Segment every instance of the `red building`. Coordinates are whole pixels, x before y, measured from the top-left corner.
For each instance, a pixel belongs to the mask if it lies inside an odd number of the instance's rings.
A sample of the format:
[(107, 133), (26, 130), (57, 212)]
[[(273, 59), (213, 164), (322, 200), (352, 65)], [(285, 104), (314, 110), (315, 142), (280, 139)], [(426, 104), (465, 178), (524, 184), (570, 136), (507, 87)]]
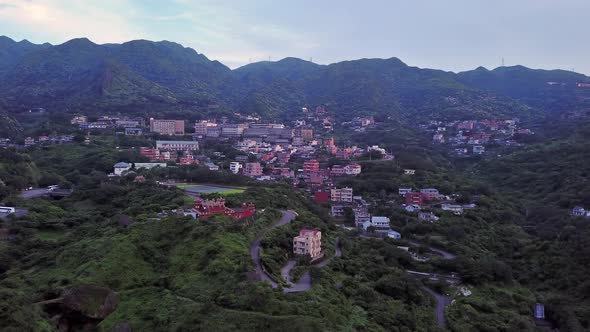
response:
[(160, 160), (160, 152), (158, 149), (154, 148), (151, 148), (144, 147), (140, 148), (140, 154), (145, 157), (149, 159), (151, 161), (155, 161)]
[(307, 173), (311, 173), (318, 172), (320, 168), (320, 165), (318, 161), (316, 160), (310, 160), (305, 162), (304, 161), (303, 168), (304, 172)]
[(323, 204), (329, 202), (330, 196), (330, 192), (326, 192), (318, 191), (314, 193), (314, 199), (315, 203), (319, 204)]
[(204, 200), (199, 198), (195, 200), (195, 206), (194, 211), (197, 212), (197, 218), (202, 219), (207, 218), (214, 215), (220, 215), (222, 214), (236, 219), (240, 219), (250, 217), (254, 215), (256, 211), (255, 205), (252, 203), (246, 204), (244, 202), (240, 208), (229, 208), (225, 206), (225, 199), (222, 198), (209, 200)]
[(410, 192), (405, 195), (405, 200), (407, 205), (416, 205), (421, 206), (423, 203), (423, 197), (422, 193), (418, 192)]

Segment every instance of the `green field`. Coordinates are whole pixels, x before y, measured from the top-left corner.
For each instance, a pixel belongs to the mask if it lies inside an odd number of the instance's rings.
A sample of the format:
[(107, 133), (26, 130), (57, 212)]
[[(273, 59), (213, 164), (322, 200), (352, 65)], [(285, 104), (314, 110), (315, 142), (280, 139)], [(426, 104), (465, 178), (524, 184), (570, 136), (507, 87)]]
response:
[(244, 192), (246, 188), (244, 187), (229, 187), (213, 185), (203, 184), (176, 184), (177, 187), (191, 193), (206, 194), (216, 193), (222, 195), (240, 194)]

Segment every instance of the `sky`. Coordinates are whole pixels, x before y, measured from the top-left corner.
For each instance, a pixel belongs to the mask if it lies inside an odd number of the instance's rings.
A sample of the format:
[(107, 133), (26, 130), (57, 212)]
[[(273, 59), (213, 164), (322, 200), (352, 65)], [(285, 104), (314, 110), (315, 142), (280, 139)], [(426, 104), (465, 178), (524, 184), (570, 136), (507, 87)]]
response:
[(180, 43), (234, 68), (251, 62), (288, 57), (297, 57), (322, 64), (362, 58), (384, 58), (397, 57), (409, 65), (457, 72), (484, 66), (490, 69), (501, 66), (503, 57), (505, 65), (521, 64), (532, 68), (565, 69), (590, 74), (590, 0), (295, 0), (291, 1), (269, 0), (171, 0), (167, 1), (141, 0), (0, 0), (0, 33), (16, 40), (26, 39), (32, 42), (59, 44), (73, 38), (86, 37), (96, 43), (119, 43), (134, 39), (167, 40)]

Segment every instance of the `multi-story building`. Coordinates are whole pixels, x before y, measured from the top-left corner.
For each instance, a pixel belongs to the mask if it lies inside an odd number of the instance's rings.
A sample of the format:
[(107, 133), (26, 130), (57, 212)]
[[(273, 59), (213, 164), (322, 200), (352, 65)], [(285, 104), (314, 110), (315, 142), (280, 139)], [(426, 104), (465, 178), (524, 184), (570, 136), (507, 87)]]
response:
[(151, 161), (155, 161), (160, 160), (160, 153), (159, 149), (153, 148), (142, 147), (140, 150), (140, 154), (145, 157), (149, 159)]
[(161, 149), (179, 151), (195, 151), (199, 149), (199, 143), (195, 141), (156, 141), (156, 148)]
[(310, 160), (303, 163), (303, 169), (305, 173), (309, 173), (318, 172), (320, 168), (320, 165), (318, 161), (316, 160)]
[(407, 205), (414, 205), (421, 206), (423, 203), (423, 197), (421, 193), (419, 192), (410, 192), (405, 194), (405, 201)]
[(374, 227), (378, 230), (385, 231), (390, 230), (390, 220), (388, 217), (382, 216), (373, 216), (371, 219), (371, 223), (373, 227)]
[(346, 165), (344, 168), (346, 176), (347, 175), (351, 175), (355, 176), (360, 174), (361, 172), (361, 166), (357, 164), (349, 164), (351, 165)]
[(150, 131), (153, 132), (165, 135), (184, 135), (185, 131), (184, 130), (184, 120), (161, 120), (150, 118)]
[(244, 129), (248, 128), (248, 124), (224, 124), (222, 125), (221, 126), (221, 136), (228, 137), (238, 137), (244, 134)]
[(351, 188), (345, 187), (347, 188), (343, 188), (331, 189), (331, 201), (336, 202), (352, 202), (353, 200), (353, 192), (352, 188)]
[(243, 170), (243, 174), (246, 176), (254, 177), (261, 176), (263, 173), (263, 169), (260, 163), (256, 162), (252, 163), (246, 163), (246, 164)]
[(322, 204), (327, 203), (330, 199), (330, 193), (326, 191), (318, 191), (314, 193), (314, 201), (318, 204)]
[(115, 121), (115, 126), (119, 128), (138, 128), (143, 126), (143, 120), (122, 120), (120, 119)]
[(333, 217), (339, 218), (340, 217), (344, 217), (345, 215), (345, 206), (341, 205), (333, 205), (331, 206), (330, 215)]
[(234, 174), (240, 173), (239, 172), (242, 167), (241, 163), (237, 162), (231, 162), (229, 167), (231, 172)]
[(26, 137), (24, 141), (24, 145), (28, 147), (29, 146), (35, 145), (35, 139), (31, 137)]
[(299, 234), (299, 236), (294, 237), (293, 242), (293, 252), (298, 255), (309, 255), (313, 259), (320, 257), (321, 253), (321, 232), (318, 230), (302, 229)]
[(195, 134), (201, 136), (207, 136), (208, 134), (208, 128), (211, 127), (216, 127), (217, 123), (209, 121), (197, 121), (199, 122), (195, 122), (194, 129), (195, 127)]
[(433, 188), (424, 188), (426, 189), (421, 189), (420, 192), (422, 196), (423, 200), (427, 200), (427, 201), (439, 199), (440, 195), (438, 190)]
[(294, 136), (296, 137), (300, 137), (305, 141), (311, 141), (313, 138), (313, 130), (314, 129), (310, 128), (299, 127), (294, 130)]
[(346, 174), (346, 172), (345, 168), (340, 165), (333, 165), (331, 169), (330, 170), (330, 174), (333, 176), (342, 176)]
[(141, 128), (125, 128), (125, 135), (128, 136), (139, 136), (143, 134), (143, 129)]
[(412, 192), (412, 188), (410, 187), (404, 188), (400, 187), (399, 189), (398, 187), (398, 194), (403, 197), (405, 197), (406, 194)]
[(355, 219), (355, 225), (356, 227), (360, 227), (366, 222), (371, 220), (371, 215), (368, 210), (367, 206), (361, 205), (360, 205), (353, 208), (354, 215)]

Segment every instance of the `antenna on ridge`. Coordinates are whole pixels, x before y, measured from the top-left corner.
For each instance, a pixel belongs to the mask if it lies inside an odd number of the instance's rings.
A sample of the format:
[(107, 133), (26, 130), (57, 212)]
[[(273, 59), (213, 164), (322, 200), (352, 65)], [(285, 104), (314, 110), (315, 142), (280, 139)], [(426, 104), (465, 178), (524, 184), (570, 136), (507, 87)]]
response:
[(309, 62), (312, 62), (313, 64), (313, 58), (311, 56)]
[(501, 66), (504, 67), (505, 65), (505, 60), (503, 56), (501, 59)]
[(271, 60), (271, 56), (269, 56), (268, 59), (269, 63)]

